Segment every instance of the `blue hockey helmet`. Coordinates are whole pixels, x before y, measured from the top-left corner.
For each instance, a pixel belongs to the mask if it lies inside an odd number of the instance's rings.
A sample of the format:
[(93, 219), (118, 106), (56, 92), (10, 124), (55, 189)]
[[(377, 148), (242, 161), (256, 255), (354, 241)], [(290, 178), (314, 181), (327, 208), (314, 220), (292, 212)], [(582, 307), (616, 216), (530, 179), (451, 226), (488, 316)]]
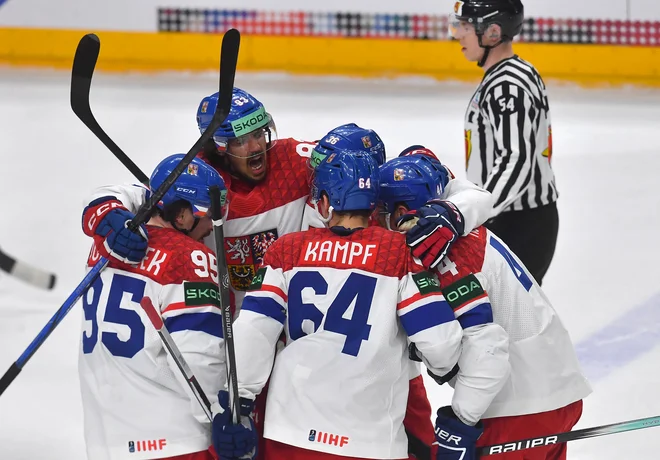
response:
[(427, 148), (421, 145), (412, 145), (402, 151), (399, 155), (399, 157), (412, 156), (420, 155), (425, 156), (432, 160), (437, 167), (440, 167), (445, 170), (448, 175), (447, 181), (454, 179), (455, 177), (453, 173), (446, 165), (442, 164), (437, 156), (434, 152)]
[(375, 131), (368, 129), (361, 128), (356, 123), (350, 123), (335, 128), (326, 134), (318, 143), (312, 152), (309, 165), (313, 169), (326, 157), (330, 154), (339, 150), (343, 150), (362, 151), (369, 154), (380, 165), (385, 162), (386, 156), (384, 143)]
[[(271, 116), (267, 113), (263, 104), (253, 96), (245, 91), (238, 88), (233, 89), (231, 108), (226, 120), (214, 134), (213, 138), (220, 151), (228, 151), (231, 146), (239, 147), (247, 143), (251, 139), (260, 139), (265, 136), (267, 150), (273, 146), (277, 139), (277, 131)], [(218, 104), (219, 93), (214, 93), (201, 101), (197, 111), (197, 122), (200, 133), (204, 132), (210, 123)]]
[(385, 213), (389, 214), (395, 212), (397, 203), (405, 203), (409, 209), (417, 209), (423, 206), (427, 201), (441, 197), (450, 179), (448, 171), (440, 162), (425, 155), (407, 155), (390, 160), (380, 167), (380, 191), (379, 202)]
[(355, 151), (342, 149), (335, 151), (328, 156), (316, 167), (312, 184), (312, 201), (317, 204), (323, 193), (327, 194), (330, 201), (330, 206), (336, 211), (346, 211), (375, 210), (379, 191), (379, 176), (378, 165), (372, 156), (362, 151)]
[[(226, 188), (223, 180), (216, 170), (198, 158), (195, 158), (167, 191), (159, 203), (160, 208), (164, 208), (177, 201), (182, 200), (189, 202), (193, 209), (193, 213), (206, 213), (210, 207), (211, 200), (208, 187), (215, 185), (220, 188), (223, 207), (226, 200)], [(153, 191), (159, 187), (176, 167), (185, 155), (181, 154), (174, 154), (164, 159), (154, 170), (150, 179), (150, 187)]]

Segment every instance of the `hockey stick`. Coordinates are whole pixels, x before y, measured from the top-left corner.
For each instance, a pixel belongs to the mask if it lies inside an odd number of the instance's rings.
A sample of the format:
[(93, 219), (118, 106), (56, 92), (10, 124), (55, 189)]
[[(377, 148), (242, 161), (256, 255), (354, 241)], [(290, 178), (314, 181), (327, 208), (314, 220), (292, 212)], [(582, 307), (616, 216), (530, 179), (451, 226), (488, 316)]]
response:
[(51, 291), (55, 285), (56, 281), (56, 275), (25, 263), (21, 261), (18, 261), (0, 249), (0, 269), (17, 278), (33, 286)]
[(195, 376), (187, 364), (178, 347), (167, 330), (161, 317), (157, 312), (150, 298), (144, 296), (139, 303), (147, 315), (150, 321), (158, 333), (165, 347), (181, 372), (210, 422), (213, 422), (213, 416), (210, 402), (204, 391), (201, 387)]
[(236, 364), (235, 351), (233, 337), (233, 320), (230, 305), (229, 278), (226, 259), (224, 256), (224, 240), (222, 207), (220, 189), (216, 186), (211, 186), (209, 190), (211, 198), (211, 212), (213, 224), (213, 229), (216, 248), (216, 253), (220, 307), (223, 313), (223, 336), (225, 343), (226, 366), (227, 372), (227, 382), (229, 393), (229, 406), (232, 412), (232, 420), (234, 424), (240, 424), (240, 406), (236, 368)]
[[(219, 286), (221, 295), (220, 302), (223, 313), (223, 335), (225, 342), (225, 349), (227, 365), (227, 378), (230, 394), (230, 405), (232, 409), (232, 418), (235, 424), (240, 423), (240, 409), (236, 376), (234, 348), (232, 330), (232, 318), (230, 310), (228, 276), (225, 258), (222, 258), (224, 264), (218, 262)], [(157, 312), (150, 297), (144, 297), (140, 302), (141, 306), (159, 335), (165, 347), (186, 380), (188, 385), (207, 416), (212, 423), (213, 419), (210, 401), (201, 387), (165, 326), (161, 316)], [(211, 209), (214, 227), (214, 233), (216, 245), (223, 245), (221, 200), (220, 191), (217, 186), (212, 186), (209, 190), (211, 197)], [(216, 248), (216, 253), (223, 255), (221, 251)], [(224, 269), (220, 266), (224, 265)]]
[(90, 93), (93, 74), (100, 50), (100, 39), (94, 34), (87, 34), (80, 40), (74, 61), (72, 72), (70, 101), (72, 110), (78, 117), (96, 136), (130, 171), (142, 184), (148, 186), (150, 180), (131, 159), (124, 153), (99, 125), (92, 112), (90, 105)]
[(484, 456), (517, 451), (543, 446), (552, 445), (582, 439), (613, 434), (642, 429), (660, 426), (660, 416), (639, 419), (612, 424), (555, 434), (547, 436), (527, 439), (483, 447), (479, 449), (479, 455)]
[[(222, 124), (228, 115), (231, 105), (232, 95), (240, 41), (240, 35), (236, 29), (230, 29), (223, 37), (222, 46), (219, 89), (220, 97), (217, 109), (213, 116), (210, 124), (198, 140), (156, 191), (152, 195), (139, 209), (135, 216), (127, 226), (133, 232), (148, 219), (154, 207), (187, 166), (194, 158), (204, 144)], [(0, 396), (6, 389), (21, 371), (24, 366), (85, 292), (108, 263), (108, 260), (102, 257), (90, 271), (22, 354), (10, 367), (0, 379)], [(92, 74), (97, 57), (93, 48), (92, 54), (88, 54), (89, 46), (78, 46), (74, 60), (74, 68), (78, 63), (78, 69), (92, 69), (86, 73)], [(86, 35), (80, 43), (89, 43)]]
[(97, 263), (87, 274), (62, 305), (21, 355), (9, 368), (0, 379), (0, 395), (2, 395), (7, 388), (19, 374), (24, 366), (67, 314), (73, 306), (95, 280), (107, 262), (105, 260), (105, 264)]

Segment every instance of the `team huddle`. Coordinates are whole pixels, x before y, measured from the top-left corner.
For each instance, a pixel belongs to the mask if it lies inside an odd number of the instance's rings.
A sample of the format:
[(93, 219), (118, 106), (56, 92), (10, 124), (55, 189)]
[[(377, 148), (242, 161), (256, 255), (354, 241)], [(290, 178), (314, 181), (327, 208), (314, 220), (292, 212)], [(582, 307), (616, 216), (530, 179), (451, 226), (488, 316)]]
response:
[[(557, 191), (551, 164), (552, 144), (549, 107), (544, 84), (534, 67), (514, 54), (510, 43), (522, 29), (524, 12), (521, 0), (458, 0), (449, 22), (466, 58), (484, 68), (485, 75), (467, 110), (465, 124), (467, 180), (457, 179), (431, 150), (415, 144), (388, 161), (384, 141), (372, 130), (350, 123), (334, 128), (316, 143), (278, 137), (273, 117), (254, 95), (234, 87), (229, 116), (161, 199), (148, 221), (133, 233), (126, 224), (180, 163), (183, 154), (168, 156), (154, 169), (148, 186), (105, 186), (95, 190), (82, 214), (83, 231), (95, 240), (87, 262), (91, 268), (103, 255), (111, 262), (85, 295), (79, 367), (88, 458), (93, 460), (146, 459), (190, 460), (243, 459), (278, 460), (382, 459), (477, 460), (483, 446), (503, 445), (495, 458), (503, 460), (566, 460), (566, 443), (517, 447), (515, 442), (570, 431), (582, 416), (582, 401), (592, 390), (580, 369), (570, 336), (540, 286), (554, 254), (558, 228)], [(171, 354), (139, 303), (147, 297), (209, 401), (205, 409)], [(434, 382), (454, 388), (450, 405), (432, 409), (422, 376), (423, 368)], [(222, 190), (223, 237), (211, 235), (214, 224), (209, 215), (211, 186)], [(210, 125), (220, 101), (217, 93), (204, 98), (197, 109), (197, 125), (202, 134)], [(218, 281), (229, 284), (232, 318), (222, 316)], [(233, 322), (232, 342), (222, 331), (229, 322)], [(237, 383), (238, 405), (228, 394)]]
[[(351, 123), (334, 129), (315, 144), (278, 138), (272, 117), (254, 96), (235, 88), (229, 117), (204, 150), (168, 190), (147, 224), (134, 234), (125, 225), (151, 191), (141, 186), (113, 186), (97, 189), (83, 213), (83, 230), (95, 240), (89, 259), (90, 267), (103, 254), (112, 261), (84, 298), (84, 326), (79, 366), (83, 399), (87, 448), (89, 459), (211, 459), (215, 458), (306, 459), (344, 458), (355, 459), (476, 459), (476, 447), (570, 429), (581, 416), (581, 400), (591, 391), (579, 368), (569, 336), (535, 279), (501, 240), (483, 226), (493, 203), (489, 193), (466, 181), (455, 178), (430, 150), (415, 144), (387, 162), (383, 140), (374, 132)], [(216, 253), (227, 261), (235, 317), (233, 327), (242, 424), (230, 423), (221, 312), (215, 299), (218, 279)], [(213, 405), (215, 417), (211, 425), (138, 305), (142, 297), (149, 297)], [(209, 235), (209, 186), (224, 190), (225, 248), (215, 248)], [(421, 374), (421, 364), (438, 384), (448, 383), (455, 389), (451, 405), (437, 409), (435, 427)], [(183, 155), (165, 158), (152, 173), (150, 187), (157, 188)], [(217, 93), (201, 101), (197, 118), (200, 131), (205, 129), (218, 101)], [(563, 458), (565, 446), (536, 447), (533, 458)]]

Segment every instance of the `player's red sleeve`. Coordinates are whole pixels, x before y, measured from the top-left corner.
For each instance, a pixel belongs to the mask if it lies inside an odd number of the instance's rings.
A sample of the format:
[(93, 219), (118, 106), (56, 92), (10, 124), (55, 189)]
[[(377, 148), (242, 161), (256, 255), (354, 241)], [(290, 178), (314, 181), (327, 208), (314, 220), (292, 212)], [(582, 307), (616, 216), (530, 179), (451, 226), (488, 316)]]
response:
[[(434, 427), (431, 420), (432, 410), (427, 395), (422, 376), (420, 375), (409, 381), (409, 393), (405, 417), (403, 423), (409, 438), (409, 449), (414, 450), (415, 443), (421, 443), (425, 447), (431, 450), (431, 458), (435, 458), (435, 454), (432, 445), (435, 440)], [(412, 436), (417, 439), (413, 440), (409, 437)]]

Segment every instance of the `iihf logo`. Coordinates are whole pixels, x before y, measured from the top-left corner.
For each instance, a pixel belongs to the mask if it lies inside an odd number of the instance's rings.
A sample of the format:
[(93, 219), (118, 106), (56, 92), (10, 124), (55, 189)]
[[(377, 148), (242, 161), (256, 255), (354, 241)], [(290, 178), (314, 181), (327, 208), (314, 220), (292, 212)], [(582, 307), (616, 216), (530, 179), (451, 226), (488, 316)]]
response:
[(155, 451), (162, 451), (167, 445), (167, 440), (163, 438), (159, 439), (153, 440), (148, 440), (128, 441), (128, 447), (129, 453)]
[(312, 428), (309, 433), (308, 440), (311, 442), (316, 442), (325, 444), (332, 445), (339, 447), (343, 447), (349, 443), (349, 437), (332, 434), (325, 432), (318, 432)]

